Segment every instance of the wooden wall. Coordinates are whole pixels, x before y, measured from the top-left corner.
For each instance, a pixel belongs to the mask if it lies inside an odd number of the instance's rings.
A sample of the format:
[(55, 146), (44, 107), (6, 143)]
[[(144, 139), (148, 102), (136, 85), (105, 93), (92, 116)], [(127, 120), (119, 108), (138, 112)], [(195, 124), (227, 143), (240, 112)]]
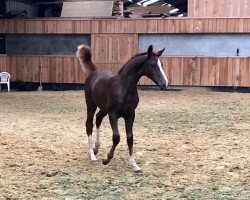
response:
[(5, 55), (1, 55), (0, 53), (0, 72), (7, 71), (9, 70), (6, 68), (7, 64), (7, 56)]
[[(165, 56), (161, 58), (164, 68), (171, 85), (202, 86), (250, 86), (250, 57), (174, 57), (167, 57)], [(0, 64), (0, 71), (7, 71), (11, 73), (12, 77), (12, 81), (20, 81), (39, 82), (39, 75), (38, 66), (42, 64), (43, 82), (52, 83), (84, 83), (85, 75), (78, 62), (78, 59), (74, 56), (11, 56), (0, 56), (0, 60), (6, 62), (6, 64)], [(107, 63), (102, 62), (95, 65), (100, 69), (108, 69), (116, 73), (117, 73), (124, 63), (117, 63), (113, 62)], [(140, 85), (149, 85), (153, 83), (148, 78), (144, 77), (140, 81)]]
[[(91, 34), (91, 46), (93, 54), (93, 59), (96, 65), (101, 69), (108, 69), (116, 73), (128, 59), (138, 52), (138, 34), (156, 33), (243, 33), (250, 33), (250, 18), (169, 18), (165, 19), (99, 19), (101, 20), (59, 19), (37, 19), (0, 20), (0, 34)], [(162, 60), (171, 85), (220, 86), (245, 86), (250, 87), (250, 57), (170, 57), (164, 56)], [(38, 82), (39, 78), (38, 69), (39, 65), (43, 65), (43, 82), (52, 83), (84, 83), (86, 77), (79, 64), (76, 56), (34, 56), (30, 55), (24, 56), (0, 56), (0, 71), (9, 71), (12, 75), (12, 81), (23, 81)], [(146, 85), (153, 83), (146, 78), (142, 78), (139, 83)]]
[(248, 0), (188, 0), (188, 17), (249, 17), (250, 15), (250, 1)]
[(39, 66), (42, 65), (42, 76), (43, 82), (52, 83), (83, 83), (86, 77), (84, 71), (78, 66), (80, 66), (76, 57), (69, 56), (65, 57), (66, 56), (8, 56), (6, 64), (8, 72), (10, 72), (12, 76), (12, 81), (18, 81), (39, 82)]
[(170, 83), (173, 85), (183, 85), (206, 86), (250, 86), (250, 57), (165, 57), (163, 59)]
[(91, 40), (92, 48), (93, 57), (93, 61), (97, 63), (124, 63), (137, 53), (138, 45), (138, 35), (136, 34), (112, 34), (114, 35), (108, 34), (92, 34)]
[(6, 19), (0, 19), (0, 33), (3, 34), (124, 34), (157, 33), (250, 33), (250, 18), (166, 18), (164, 19), (99, 19), (101, 20), (65, 19), (61, 20), (57, 19), (20, 19), (16, 20)]

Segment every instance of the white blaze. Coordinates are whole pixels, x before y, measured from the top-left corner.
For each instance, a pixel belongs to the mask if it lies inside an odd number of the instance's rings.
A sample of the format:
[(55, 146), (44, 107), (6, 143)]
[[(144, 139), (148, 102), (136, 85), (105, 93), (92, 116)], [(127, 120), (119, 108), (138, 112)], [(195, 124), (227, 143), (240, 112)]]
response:
[(166, 82), (166, 86), (168, 86), (168, 80), (166, 76), (162, 67), (162, 65), (160, 61), (160, 59), (158, 59), (158, 62), (157, 62), (163, 77), (164, 77), (164, 78)]

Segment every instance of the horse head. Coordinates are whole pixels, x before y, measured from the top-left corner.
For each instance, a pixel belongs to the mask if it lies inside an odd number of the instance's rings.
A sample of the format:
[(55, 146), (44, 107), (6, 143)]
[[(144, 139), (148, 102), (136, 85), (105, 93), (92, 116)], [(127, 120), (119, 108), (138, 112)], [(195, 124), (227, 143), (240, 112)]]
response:
[(165, 48), (157, 52), (155, 52), (153, 51), (153, 47), (154, 46), (150, 45), (147, 52), (147, 58), (143, 64), (142, 71), (143, 69), (143, 75), (144, 75), (151, 79), (154, 83), (158, 85), (161, 90), (166, 90), (166, 89), (168, 85), (168, 80), (163, 70), (162, 65), (162, 64), (159, 58), (162, 54), (164, 52)]

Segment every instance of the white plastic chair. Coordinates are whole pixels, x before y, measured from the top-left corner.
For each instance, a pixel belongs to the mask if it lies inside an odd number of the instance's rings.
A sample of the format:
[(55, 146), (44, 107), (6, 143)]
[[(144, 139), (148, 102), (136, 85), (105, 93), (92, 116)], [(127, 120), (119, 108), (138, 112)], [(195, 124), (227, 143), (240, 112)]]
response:
[(11, 77), (9, 73), (7, 72), (1, 72), (0, 75), (0, 92), (1, 90), (1, 85), (3, 84), (7, 84), (8, 92), (10, 92), (10, 79)]

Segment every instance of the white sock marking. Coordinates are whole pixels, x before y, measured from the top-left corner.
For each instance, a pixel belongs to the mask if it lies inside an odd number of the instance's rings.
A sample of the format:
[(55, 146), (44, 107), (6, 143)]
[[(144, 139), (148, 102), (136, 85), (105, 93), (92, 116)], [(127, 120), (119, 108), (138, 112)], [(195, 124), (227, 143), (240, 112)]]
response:
[(129, 163), (135, 172), (141, 171), (141, 168), (137, 165), (133, 156), (133, 155), (129, 157)]
[(88, 138), (88, 153), (90, 157), (90, 158), (92, 161), (97, 160), (96, 156), (94, 154), (93, 147), (92, 136), (91, 134)]
[(160, 59), (158, 59), (158, 62), (157, 62), (163, 77), (164, 77), (164, 78), (166, 82), (166, 86), (168, 86), (168, 80), (166, 76), (162, 67), (162, 65), (160, 61)]
[(99, 127), (96, 131), (96, 139), (95, 146), (95, 150), (98, 150), (100, 145), (100, 129)]

